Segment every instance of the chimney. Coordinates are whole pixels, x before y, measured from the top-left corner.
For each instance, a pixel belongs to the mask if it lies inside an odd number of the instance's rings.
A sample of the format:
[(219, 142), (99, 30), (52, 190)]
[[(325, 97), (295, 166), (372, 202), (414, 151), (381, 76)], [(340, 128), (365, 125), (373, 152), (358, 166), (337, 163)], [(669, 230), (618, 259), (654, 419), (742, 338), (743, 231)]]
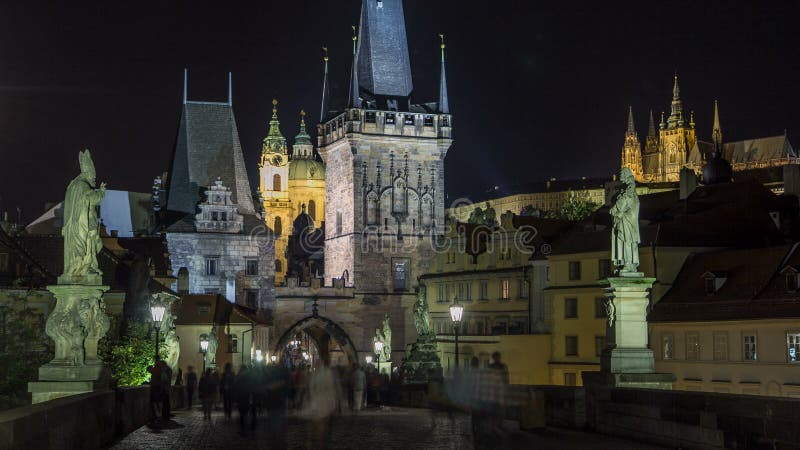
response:
[(687, 167), (683, 167), (680, 172), (679, 186), (680, 194), (680, 200), (686, 199), (696, 189), (697, 185), (697, 177), (694, 171)]

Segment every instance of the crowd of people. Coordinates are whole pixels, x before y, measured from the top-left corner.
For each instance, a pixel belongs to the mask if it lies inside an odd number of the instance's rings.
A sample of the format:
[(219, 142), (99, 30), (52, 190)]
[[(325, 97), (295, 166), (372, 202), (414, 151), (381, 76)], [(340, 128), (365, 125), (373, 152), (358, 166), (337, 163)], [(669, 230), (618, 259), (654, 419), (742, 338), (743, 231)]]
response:
[[(191, 410), (195, 393), (199, 398), (205, 420), (211, 420), (213, 409), (219, 409), (220, 402), (226, 420), (233, 420), (233, 407), (237, 408), (240, 433), (245, 435), (255, 430), (260, 416), (265, 416), (269, 448), (285, 448), (289, 413), (311, 422), (307, 446), (311, 448), (324, 448), (330, 428), (330, 421), (334, 415), (348, 413), (356, 414), (368, 406), (382, 407), (393, 401), (391, 395), (397, 392), (393, 385), (400, 384), (397, 370), (390, 374), (382, 374), (373, 366), (363, 367), (357, 364), (330, 367), (326, 361), (320, 361), (312, 371), (309, 365), (289, 368), (282, 364), (242, 366), (237, 374), (230, 363), (226, 363), (221, 373), (217, 369), (208, 368), (198, 377), (193, 366), (188, 366), (185, 378), (180, 368), (174, 382), (183, 398), (181, 402)], [(469, 370), (455, 371), (443, 390), (428, 393), (433, 405), (445, 409), (452, 419), (455, 410), (471, 414), (475, 448), (492, 448), (503, 437), (502, 424), (507, 403), (508, 370), (496, 351), (487, 367), (481, 368), (477, 358), (472, 358)], [(172, 372), (163, 361), (159, 361), (150, 369), (152, 413), (154, 420), (169, 420)]]

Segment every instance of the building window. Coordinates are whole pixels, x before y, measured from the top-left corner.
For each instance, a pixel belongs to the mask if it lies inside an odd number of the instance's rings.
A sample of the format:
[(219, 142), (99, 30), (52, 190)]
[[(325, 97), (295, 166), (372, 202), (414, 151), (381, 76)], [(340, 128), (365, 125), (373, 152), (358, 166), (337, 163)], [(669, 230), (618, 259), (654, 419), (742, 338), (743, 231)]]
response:
[(520, 279), (518, 283), (519, 298), (522, 299), (528, 299), (529, 297), (529, 284), (528, 280), (522, 279)]
[(480, 288), (479, 299), (482, 300), (488, 300), (488, 281), (480, 281)]
[(275, 272), (278, 273), (282, 273), (283, 271), (283, 265), (282, 260), (278, 259), (276, 259), (275, 262)]
[(607, 319), (606, 306), (606, 297), (596, 297), (594, 300), (594, 318), (600, 318)]
[(189, 270), (185, 267), (181, 267), (178, 272), (177, 285), (178, 293), (188, 293), (190, 284), (189, 283)]
[(706, 277), (705, 280), (705, 290), (706, 294), (710, 295), (713, 294), (716, 290), (716, 282), (715, 278), (711, 277)]
[(713, 335), (713, 350), (714, 354), (713, 356), (715, 361), (724, 361), (728, 360), (728, 336), (727, 332), (714, 332)]
[(424, 121), (423, 124), (424, 127), (433, 127), (434, 125), (434, 121), (433, 116), (427, 115), (425, 115), (423, 121)]
[(698, 333), (694, 332), (686, 332), (686, 360), (698, 360), (700, 355), (700, 348), (699, 337)]
[(250, 290), (246, 292), (246, 306), (252, 309), (257, 309), (257, 302), (258, 292), (253, 290)]
[(662, 360), (669, 360), (674, 358), (673, 350), (674, 348), (674, 339), (672, 333), (663, 333), (662, 336)]
[(793, 363), (800, 361), (800, 333), (787, 333), (788, 362)]
[(249, 259), (247, 260), (246, 261), (246, 275), (249, 276), (256, 276), (259, 274), (258, 265), (258, 260), (254, 259)]
[(463, 282), (458, 284), (458, 299), (464, 301), (471, 301), (471, 286), (469, 282)]
[(395, 119), (395, 114), (391, 113), (387, 113), (385, 116), (385, 123), (388, 124), (395, 124), (396, 118)]
[(581, 280), (581, 261), (569, 261), (569, 280), (572, 281)]
[(798, 289), (798, 273), (793, 271), (786, 272), (786, 284), (787, 292), (796, 292)]
[(308, 214), (312, 219), (316, 220), (316, 204), (314, 200), (309, 200), (308, 205)]
[(394, 290), (398, 291), (407, 289), (408, 264), (408, 260), (402, 259), (398, 259), (393, 261), (393, 274)]
[(275, 174), (273, 177), (273, 190), (276, 191), (281, 191), (281, 178), (280, 174)]
[(201, 345), (200, 344), (201, 341), (208, 340), (208, 335), (204, 333), (205, 334), (201, 334), (198, 339), (198, 351), (199, 353), (203, 353), (203, 350)]
[(274, 232), (276, 236), (281, 236), (282, 234), (282, 221), (280, 217), (275, 217), (274, 222)]
[(545, 269), (546, 275), (546, 281), (549, 282), (550, 282), (550, 268), (548, 265)]
[(210, 305), (198, 305), (198, 315), (209, 314), (210, 312)]
[(565, 298), (564, 302), (565, 310), (564, 317), (567, 319), (573, 319), (578, 318), (578, 303), (577, 298)]
[(449, 302), (449, 285), (444, 283), (443, 283), (439, 285), (438, 290), (438, 297), (437, 301), (441, 303), (445, 303)]
[(600, 259), (598, 262), (598, 271), (599, 279), (604, 279), (609, 277), (612, 275), (611, 266), (611, 261), (608, 259)]
[(504, 318), (496, 318), (494, 322), (494, 326), (492, 328), (492, 335), (503, 335), (507, 334), (507, 320)]
[(751, 334), (749, 335), (743, 335), (743, 359), (746, 361), (757, 361), (757, 338), (755, 334)]
[(218, 221), (219, 219), (218, 212), (216, 211), (212, 211), (211, 214), (211, 220), (214, 221)]
[(238, 345), (238, 336), (235, 334), (229, 334), (228, 337), (228, 353), (237, 353), (239, 352)]
[(343, 231), (343, 224), (342, 213), (337, 211), (336, 216), (336, 235), (341, 235)]
[(501, 287), (500, 296), (501, 300), (508, 300), (510, 297), (510, 280), (508, 279), (502, 279), (501, 282)]
[(516, 335), (525, 334), (527, 330), (527, 320), (524, 318), (514, 318), (510, 323), (508, 331), (508, 334), (512, 335)]
[(578, 356), (578, 336), (565, 336), (565, 356)]
[(605, 347), (605, 336), (595, 336), (595, 356), (598, 357), (602, 356), (602, 353)]
[(9, 254), (7, 253), (0, 253), (0, 271), (7, 271), (9, 266)]
[(564, 374), (564, 385), (567, 386), (576, 386), (577, 384), (577, 377), (576, 373), (572, 372), (567, 372), (565, 373)]
[(217, 276), (219, 269), (219, 257), (206, 257), (206, 276)]

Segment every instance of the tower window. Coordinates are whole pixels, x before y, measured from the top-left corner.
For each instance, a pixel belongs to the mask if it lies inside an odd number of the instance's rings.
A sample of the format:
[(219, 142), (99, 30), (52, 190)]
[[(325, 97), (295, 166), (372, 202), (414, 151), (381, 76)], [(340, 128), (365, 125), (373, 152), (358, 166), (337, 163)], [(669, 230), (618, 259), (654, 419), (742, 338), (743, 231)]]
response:
[(276, 273), (280, 273), (283, 272), (283, 265), (281, 260), (280, 259), (276, 259), (275, 262), (275, 271)]
[(249, 276), (257, 276), (259, 273), (258, 260), (256, 259), (250, 259), (246, 260), (246, 275)]
[(281, 178), (280, 174), (275, 174), (273, 177), (273, 190), (276, 191), (281, 191)]
[(274, 231), (276, 236), (281, 236), (282, 234), (282, 222), (280, 217), (275, 217), (274, 224)]
[(218, 274), (219, 264), (219, 257), (206, 257), (206, 275), (213, 276)]
[(340, 236), (343, 232), (343, 223), (342, 214), (341, 212), (337, 212), (336, 219), (336, 234)]

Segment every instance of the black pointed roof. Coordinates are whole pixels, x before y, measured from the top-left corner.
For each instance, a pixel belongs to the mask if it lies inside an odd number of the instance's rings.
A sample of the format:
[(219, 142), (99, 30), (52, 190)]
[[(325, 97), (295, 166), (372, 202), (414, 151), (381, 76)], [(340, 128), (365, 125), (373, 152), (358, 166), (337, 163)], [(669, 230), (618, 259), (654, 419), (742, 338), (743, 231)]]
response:
[(358, 83), (361, 89), (374, 96), (401, 97), (410, 97), (413, 88), (402, 0), (363, 0), (357, 53), (358, 69)]

